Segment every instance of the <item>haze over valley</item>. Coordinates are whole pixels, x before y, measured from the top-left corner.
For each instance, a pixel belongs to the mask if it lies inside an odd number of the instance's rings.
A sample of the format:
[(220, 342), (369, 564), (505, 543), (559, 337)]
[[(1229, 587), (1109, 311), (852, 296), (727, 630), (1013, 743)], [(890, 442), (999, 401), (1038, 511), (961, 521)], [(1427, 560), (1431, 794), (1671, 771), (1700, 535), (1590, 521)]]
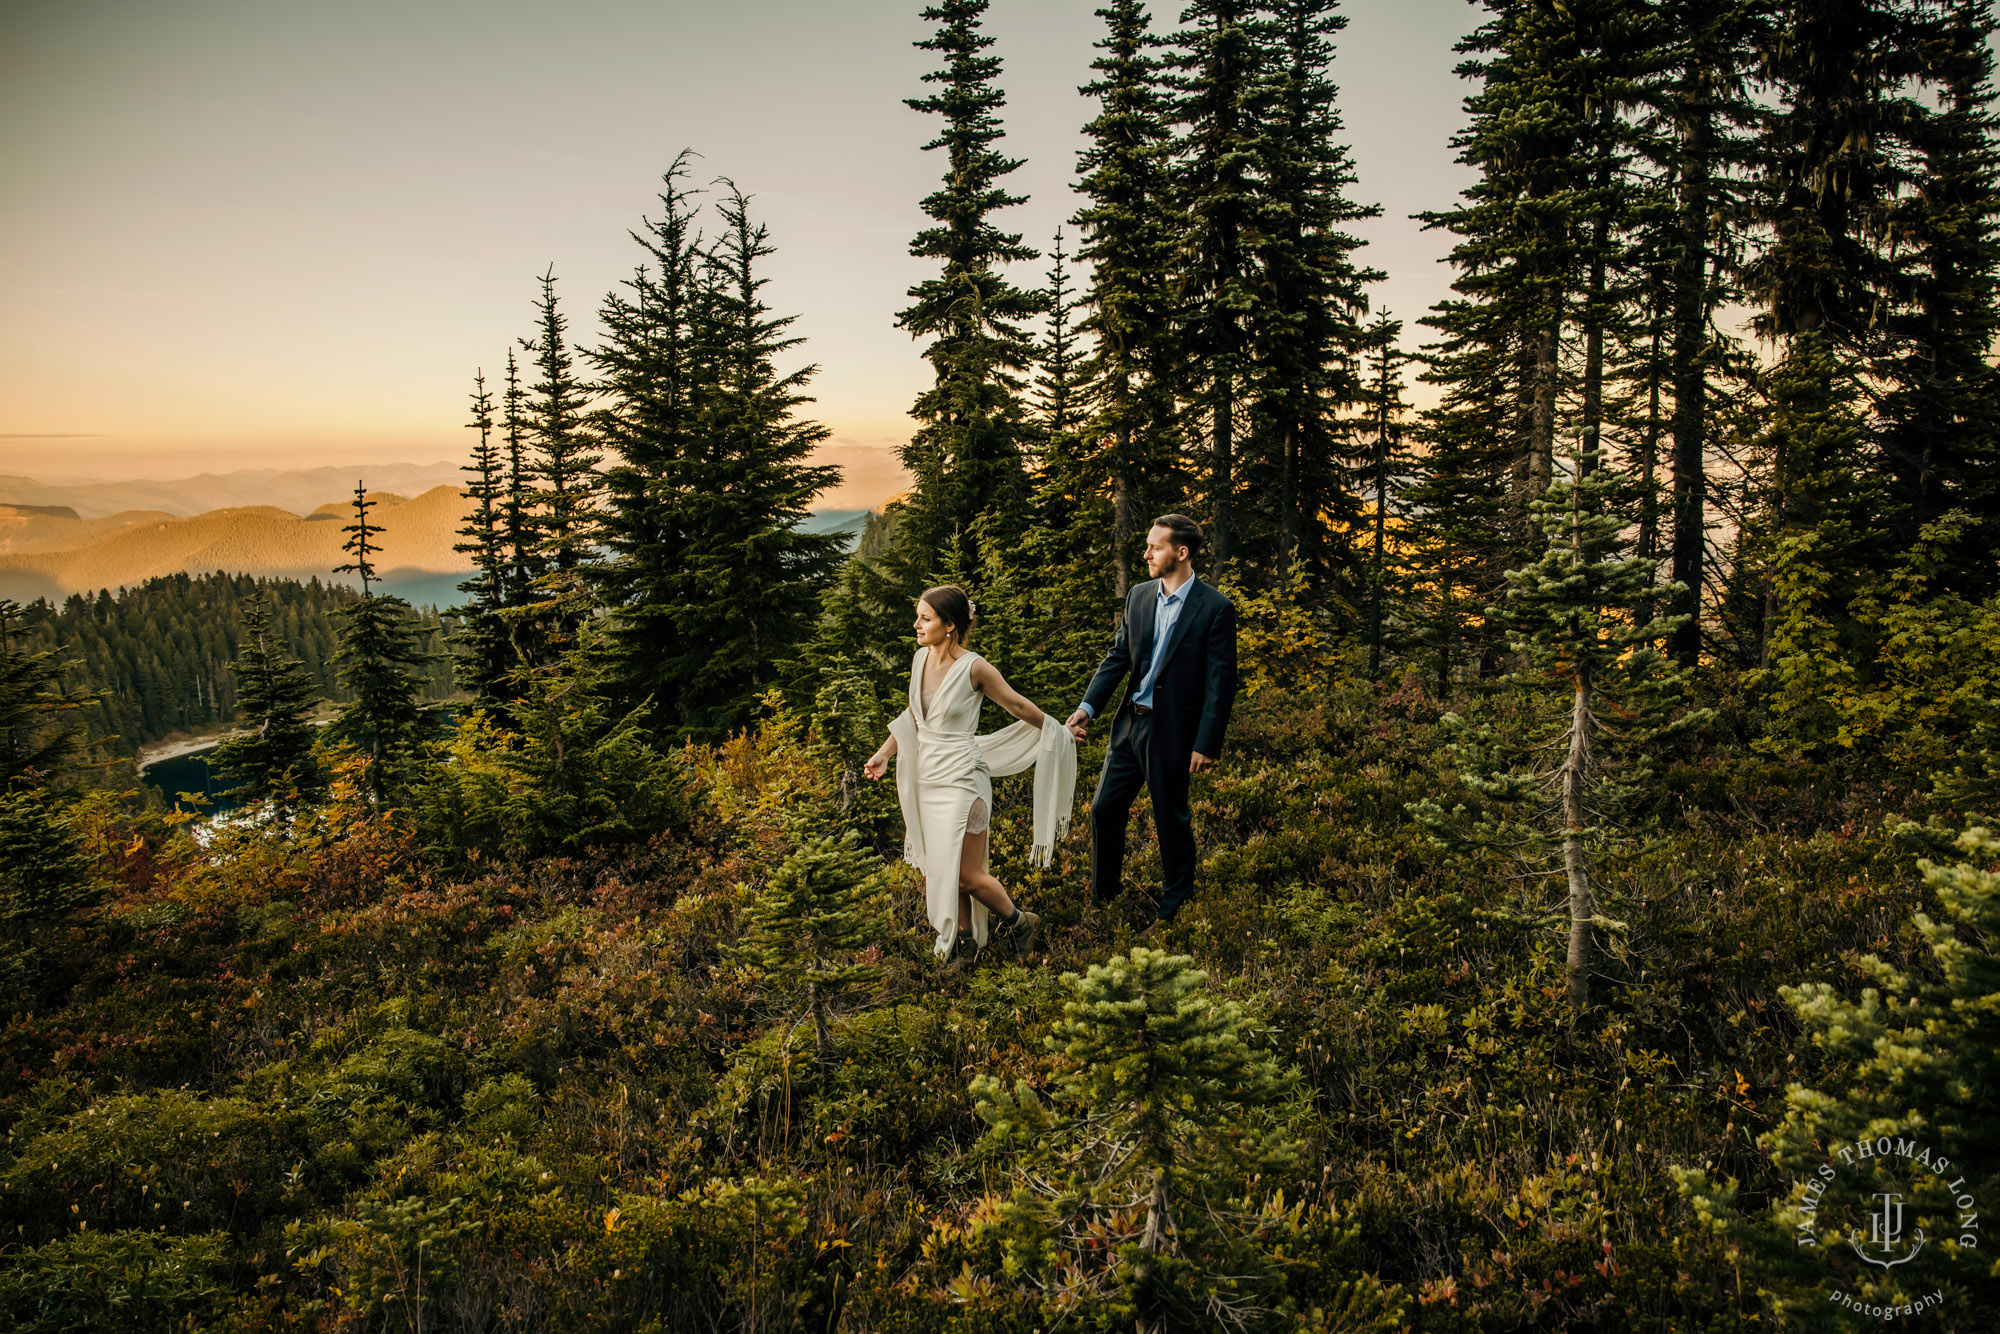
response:
[[(354, 582), (332, 570), (348, 560), (340, 549), (356, 480), (364, 480), (377, 504), (369, 517), (382, 525), (381, 587), (420, 605), (449, 606), (461, 599), (456, 585), (471, 567), (455, 548), (467, 512), (460, 464), (442, 461), (432, 464), (356, 464), (297, 469), (249, 469), (172, 479), (44, 481), (0, 472), (0, 597), (24, 603), (129, 586), (164, 575), (218, 571), (268, 578)], [(833, 445), (820, 456), (842, 468), (843, 482), (824, 495), (808, 526), (816, 531), (858, 532), (863, 515), (907, 484), (900, 468), (886, 450)]]

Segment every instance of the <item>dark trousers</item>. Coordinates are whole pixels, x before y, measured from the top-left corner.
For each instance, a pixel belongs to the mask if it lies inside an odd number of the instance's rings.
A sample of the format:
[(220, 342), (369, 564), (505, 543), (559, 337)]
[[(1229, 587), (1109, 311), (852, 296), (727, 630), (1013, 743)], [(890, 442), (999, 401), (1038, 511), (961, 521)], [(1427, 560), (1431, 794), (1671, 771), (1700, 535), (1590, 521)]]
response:
[(1139, 716), (1125, 709), (1115, 720), (1099, 784), (1091, 802), (1092, 835), (1092, 897), (1096, 902), (1106, 902), (1121, 890), (1127, 830), (1131, 806), (1142, 784), (1150, 792), (1160, 847), (1164, 884), (1158, 912), (1162, 918), (1172, 918), (1193, 895), (1196, 852), (1189, 802), (1189, 755), (1173, 755), (1153, 746), (1153, 716)]

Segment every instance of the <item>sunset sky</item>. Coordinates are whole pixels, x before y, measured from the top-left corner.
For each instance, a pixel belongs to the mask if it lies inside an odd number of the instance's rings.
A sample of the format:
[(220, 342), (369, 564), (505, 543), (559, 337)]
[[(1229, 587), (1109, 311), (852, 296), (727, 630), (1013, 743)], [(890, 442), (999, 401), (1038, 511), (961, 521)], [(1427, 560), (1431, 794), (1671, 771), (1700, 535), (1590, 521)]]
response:
[[(494, 373), (512, 339), (529, 332), (535, 275), (553, 262), (575, 335), (589, 342), (598, 301), (640, 258), (626, 232), (653, 210), (659, 174), (683, 145), (702, 153), (701, 175), (729, 175), (751, 194), (778, 247), (767, 295), (809, 340), (800, 359), (819, 362), (815, 414), (833, 430), (838, 461), (860, 465), (843, 502), (872, 503), (894, 484), (885, 453), (909, 432), (905, 410), (928, 376), (918, 348), (892, 321), (926, 266), (906, 253), (942, 161), (920, 150), (935, 122), (903, 106), (934, 59), (910, 44), (927, 32), (916, 1), (483, 0), (353, 0), (334, 6), (254, 0), (64, 0), (0, 9), (0, 472), (40, 478), (170, 476), (241, 467), (458, 458), (465, 446), (464, 405), (475, 367)], [(1468, 177), (1446, 143), (1463, 118), (1453, 47), (1479, 13), (1462, 0), (1353, 0), (1335, 71), (1361, 180), (1358, 197), (1384, 205), (1385, 217), (1361, 225), (1365, 261), (1389, 272), (1374, 302), (1410, 322), (1447, 291), (1446, 238), (1408, 220), (1413, 211), (1447, 205)], [(1077, 95), (1101, 29), (1090, 0), (996, 0), (987, 25), (1005, 65), (1007, 150), (1028, 162), (1007, 184), (1033, 198), (1004, 221), (1041, 245), (1078, 205), (1068, 187), (1091, 102)], [(1018, 267), (1016, 281), (1039, 284), (1045, 261)]]

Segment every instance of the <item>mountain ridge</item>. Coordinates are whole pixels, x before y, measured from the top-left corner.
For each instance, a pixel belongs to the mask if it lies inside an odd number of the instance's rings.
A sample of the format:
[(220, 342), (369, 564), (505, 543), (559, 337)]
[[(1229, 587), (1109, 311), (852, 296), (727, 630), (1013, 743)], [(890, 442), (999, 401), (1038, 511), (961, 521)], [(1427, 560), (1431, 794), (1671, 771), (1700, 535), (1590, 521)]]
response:
[[(353, 576), (336, 576), (333, 568), (347, 562), (342, 525), (270, 505), (224, 507), (189, 517), (137, 510), (94, 520), (66, 521), (49, 516), (10, 516), (11, 507), (0, 507), (0, 596), (22, 602), (133, 585), (161, 575), (222, 571), (264, 577), (356, 582)], [(466, 495), (456, 486), (436, 486), (408, 499), (384, 491), (371, 518), (382, 526), (381, 554), (374, 560), (391, 592), (400, 584), (438, 585), (437, 576), (461, 576), (469, 565), (453, 548), (466, 511)], [(21, 541), (9, 536), (13, 530), (34, 535)]]

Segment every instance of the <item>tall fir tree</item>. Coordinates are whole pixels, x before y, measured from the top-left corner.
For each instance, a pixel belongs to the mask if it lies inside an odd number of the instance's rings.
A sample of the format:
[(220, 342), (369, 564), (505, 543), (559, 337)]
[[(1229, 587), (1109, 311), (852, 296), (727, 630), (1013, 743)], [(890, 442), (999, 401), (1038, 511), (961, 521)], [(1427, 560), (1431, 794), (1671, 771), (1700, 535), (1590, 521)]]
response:
[(1661, 389), (1670, 401), (1671, 499), (1668, 544), (1671, 581), (1681, 586), (1673, 651), (1682, 665), (1694, 665), (1703, 643), (1703, 601), (1712, 581), (1707, 567), (1710, 503), (1708, 460), (1712, 449), (1714, 381), (1732, 356), (1732, 340), (1717, 331), (1717, 312), (1735, 293), (1731, 270), (1742, 244), (1740, 221), (1746, 200), (1743, 169), (1754, 148), (1745, 131), (1760, 119), (1748, 84), (1768, 7), (1757, 0), (1666, 0), (1655, 12), (1665, 51), (1645, 83), (1656, 132), (1642, 141), (1653, 164), (1656, 195), (1652, 217), (1641, 220), (1641, 275), (1654, 287), (1652, 308), (1645, 313), (1651, 340), (1642, 373), (1649, 410), (1637, 467), (1645, 492), (1639, 555), (1654, 555), (1658, 524), (1651, 492), (1658, 455)]
[(594, 572), (610, 612), (605, 647), (614, 680), (633, 705), (650, 700), (656, 721), (685, 735), (717, 740), (752, 720), (760, 698), (811, 633), (840, 554), (838, 537), (801, 531), (814, 499), (837, 480), (837, 470), (808, 461), (827, 431), (799, 415), (814, 366), (781, 373), (776, 362), (803, 341), (788, 331), (796, 316), (774, 316), (764, 296), (763, 261), (774, 252), (766, 228), (752, 219), (748, 198), (728, 182), (719, 208), (720, 234), (713, 246), (702, 246), (682, 155), (665, 176), (661, 215), (640, 239), (653, 263), (604, 305), (605, 341), (595, 354), (608, 398), (599, 427), (621, 460), (609, 473), (605, 559)]
[(505, 464), (494, 436), (494, 402), (481, 372), (476, 374), (468, 428), (478, 432), (471, 462), (462, 469), (471, 478), (465, 492), (471, 506), (458, 533), (464, 539), (452, 548), (471, 559), (472, 576), (457, 586), (470, 599), (458, 609), (458, 629), (454, 639), (463, 677), (482, 701), (494, 704), (508, 697), (507, 679), (513, 664), (504, 609), (508, 603), (507, 579), (510, 559), (507, 537), (508, 482)]
[(1480, 675), (1497, 673), (1504, 644), (1482, 611), (1503, 589), (1505, 572), (1533, 559), (1542, 544), (1529, 507), (1550, 485), (1561, 383), (1561, 336), (1578, 256), (1571, 225), (1572, 193), (1580, 183), (1581, 90), (1561, 82), (1578, 55), (1576, 37), (1562, 11), (1546, 0), (1486, 0), (1492, 17), (1457, 47), (1475, 57), (1459, 65), (1460, 76), (1480, 82), (1465, 104), (1471, 121), (1454, 139), (1460, 161), (1480, 172), (1455, 208), (1419, 215), (1427, 225), (1455, 233), (1453, 296), (1419, 322), (1439, 332), (1421, 379), (1440, 385), (1440, 404), (1425, 413), (1419, 436), (1427, 447), (1427, 472), (1410, 499), (1423, 516), (1427, 634), (1437, 656), (1440, 686), (1475, 662)]
[(358, 482), (353, 501), (354, 521), (342, 529), (349, 535), (343, 547), (354, 558), (334, 571), (355, 574), (362, 584), (362, 597), (339, 610), (342, 623), (336, 661), (339, 681), (349, 700), (328, 726), (330, 738), (352, 744), (368, 761), (362, 780), (371, 797), (380, 802), (401, 790), (425, 716), (417, 701), (429, 657), (410, 607), (401, 597), (374, 594), (373, 585), (378, 575), (372, 558), (381, 551), (375, 540), (381, 531), (367, 515), (376, 503), (368, 497), (365, 482)]
[(320, 786), (320, 772), (313, 755), (316, 728), (309, 719), (323, 696), (302, 662), (289, 653), (276, 629), (270, 597), (261, 593), (247, 600), (242, 609), (242, 634), (234, 668), (241, 731), (219, 743), (210, 766), (232, 785), (231, 795), (244, 802), (272, 799), (284, 802), (313, 794)]
[(1301, 574), (1322, 597), (1350, 598), (1361, 583), (1356, 538), (1361, 526), (1355, 456), (1345, 428), (1345, 413), (1360, 399), (1368, 284), (1385, 276), (1353, 261), (1361, 242), (1346, 227), (1381, 210), (1348, 198), (1356, 179), (1330, 77), (1334, 36), (1347, 24), (1333, 0), (1278, 0), (1270, 6), (1265, 65), (1267, 124), (1260, 139), (1265, 216), (1259, 221), (1258, 298), (1246, 320), (1254, 360), (1246, 378), (1251, 422), (1241, 467), (1244, 495), (1257, 499), (1237, 526), (1245, 571), (1271, 587), (1285, 587)]
[(524, 607), (533, 594), (533, 584), (546, 566), (537, 544), (537, 518), (540, 502), (531, 441), (527, 391), (521, 382), (516, 354), (513, 348), (508, 349), (505, 382), (502, 397), (502, 424), (505, 454), (505, 499), (503, 507), (504, 532), (508, 563), (503, 584), (506, 592), (505, 605), (510, 608)]
[(1404, 437), (1403, 366), (1410, 360), (1397, 345), (1403, 325), (1384, 312), (1368, 328), (1364, 417), (1354, 424), (1358, 434), (1369, 442), (1364, 475), (1369, 510), (1368, 519), (1369, 545), (1366, 592), (1368, 609), (1369, 680), (1381, 680), (1386, 634), (1387, 607), (1395, 586), (1388, 545), (1391, 510), (1412, 476), (1412, 461)]
[(1109, 525), (1088, 524), (1108, 534), (1108, 552), (1097, 546), (1089, 555), (1109, 561), (1112, 604), (1120, 607), (1134, 576), (1137, 539), (1152, 514), (1181, 508), (1184, 488), (1175, 387), (1174, 270), (1179, 235), (1173, 221), (1172, 130), (1160, 45), (1143, 0), (1114, 0), (1096, 13), (1107, 25), (1092, 66), (1098, 77), (1081, 91), (1097, 102), (1097, 113), (1083, 129), (1089, 145), (1079, 154), (1079, 190), (1086, 200), (1073, 219), (1082, 231), (1079, 256), (1091, 269), (1078, 331), (1094, 343), (1086, 373), (1093, 410), (1062, 475), (1047, 476), (1082, 516), (1108, 507)]
[(1036, 350), (1033, 395), (1034, 418), (1042, 439), (1036, 450), (1038, 463), (1047, 452), (1048, 442), (1076, 430), (1087, 406), (1082, 397), (1084, 353), (1080, 350), (1074, 316), (1080, 301), (1072, 293), (1069, 256), (1064, 253), (1064, 235), (1059, 228), (1054, 237), (1044, 299), (1047, 316), (1046, 333)]
[(83, 751), (87, 737), (88, 708), (100, 699), (98, 691), (64, 681), (73, 662), (56, 648), (31, 648), (26, 641), (22, 607), (11, 600), (0, 599), (0, 791), (44, 785), (71, 765)]
[(916, 46), (938, 54), (942, 66), (923, 77), (938, 90), (926, 97), (905, 99), (912, 109), (942, 118), (942, 128), (924, 149), (945, 151), (944, 183), (921, 204), (932, 223), (911, 241), (911, 255), (939, 263), (939, 272), (910, 289), (911, 304), (898, 314), (898, 326), (922, 340), (936, 379), (910, 410), (921, 426), (900, 453), (914, 479), (899, 537), (901, 576), (911, 594), (935, 579), (969, 580), (978, 563), (978, 536), (982, 526), (1016, 535), (1025, 524), (1028, 481), (1023, 455), (1030, 433), (1020, 376), (1033, 365), (1034, 345), (1021, 323), (1042, 310), (1042, 295), (1008, 281), (1003, 265), (1036, 258), (1038, 252), (994, 224), (995, 212), (1026, 202), (1000, 183), (1022, 164), (999, 151), (1004, 94), (997, 83), (1002, 61), (984, 53), (994, 42), (981, 28), (989, 0), (946, 0), (921, 12), (936, 30)]
[(1922, 13), (1923, 80), (1936, 94), (1935, 110), (1921, 104), (1911, 140), (1920, 179), (1913, 196), (1902, 202), (1900, 224), (1912, 240), (1910, 304), (1892, 319), (1893, 343), (1878, 369), (1891, 384), (1880, 405), (1891, 536), (1899, 550), (1913, 549), (1925, 527), (1953, 508), (1963, 510), (1971, 521), (1958, 529), (1946, 557), (1949, 580), (1959, 592), (1976, 599), (2000, 586), (2000, 475), (2000, 381), (1989, 359), (2000, 317), (2000, 150), (1995, 149), (1994, 10), (1982, 0), (1954, 0)]
[(765, 226), (751, 219), (748, 199), (731, 184), (719, 207), (721, 234), (708, 262), (712, 277), (716, 381), (703, 414), (698, 448), (679, 471), (683, 547), (675, 627), (680, 653), (661, 665), (673, 676), (681, 729), (691, 734), (716, 739), (750, 723), (762, 694), (776, 684), (777, 669), (811, 633), (840, 555), (839, 537), (802, 531), (814, 498), (838, 481), (838, 469), (807, 461), (829, 431), (798, 413), (810, 399), (805, 391), (816, 366), (781, 372), (775, 363), (804, 341), (789, 331), (797, 316), (774, 316), (765, 299), (761, 262), (773, 252)]
[[(1769, 377), (1764, 446), (1768, 462), (1762, 544), (1755, 544), (1765, 607), (1760, 660), (1797, 663), (1803, 637), (1826, 642), (1808, 651), (1840, 654), (1824, 667), (1849, 670), (1875, 657), (1850, 606), (1894, 559), (1887, 472), (1882, 463), (1880, 422), (1867, 406), (1875, 396), (1872, 368), (1893, 351), (1893, 317), (1910, 296), (1912, 251), (1894, 239), (1917, 168), (1911, 136), (1923, 121), (1909, 103), (1924, 62), (1919, 9), (1900, 0), (1787, 0), (1764, 36), (1764, 70), (1777, 99), (1760, 144), (1757, 213), (1765, 241), (1744, 271), (1747, 292), (1757, 304), (1756, 328), (1780, 347), (1780, 365)], [(1810, 706), (1793, 691), (1773, 698), (1780, 710), (1825, 710), (1828, 700)]]
[(646, 259), (625, 284), (605, 297), (599, 316), (606, 334), (590, 354), (606, 399), (596, 418), (597, 430), (614, 459), (605, 472), (605, 506), (600, 521), (605, 557), (592, 574), (609, 612), (604, 646), (618, 690), (633, 704), (650, 698), (654, 717), (676, 725), (682, 713), (677, 663), (687, 655), (681, 625), (688, 545), (694, 536), (687, 498), (703, 453), (702, 418), (714, 381), (715, 314), (712, 285), (703, 281), (704, 251), (695, 192), (686, 185), (693, 153), (683, 150), (662, 175), (658, 213), (634, 233)]
[(1205, 443), (1206, 563), (1215, 577), (1227, 571), (1233, 550), (1236, 509), (1239, 412), (1253, 355), (1248, 317), (1265, 295), (1256, 286), (1261, 229), (1269, 220), (1257, 167), (1270, 153), (1262, 139), (1271, 87), (1262, 60), (1267, 48), (1266, 22), (1249, 0), (1197, 0), (1186, 8), (1175, 42), (1172, 116), (1179, 130), (1174, 185), (1176, 220), (1183, 247), (1176, 267), (1181, 391)]
[(589, 612), (590, 590), (583, 573), (594, 553), (599, 461), (586, 421), (590, 388), (578, 377), (567, 335), (567, 319), (560, 311), (552, 268), (538, 279), (537, 336), (520, 344), (532, 356), (537, 379), (531, 386), (528, 407), (529, 438), (534, 450), (533, 474), (540, 483), (535, 524), (535, 550), (543, 565), (524, 617), (550, 646), (569, 646), (579, 623)]

